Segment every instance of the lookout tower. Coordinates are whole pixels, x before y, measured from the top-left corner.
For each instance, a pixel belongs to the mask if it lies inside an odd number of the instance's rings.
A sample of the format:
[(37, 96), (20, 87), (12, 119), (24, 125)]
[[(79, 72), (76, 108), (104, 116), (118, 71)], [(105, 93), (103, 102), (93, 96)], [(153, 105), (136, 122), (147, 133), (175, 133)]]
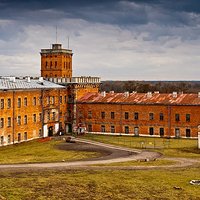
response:
[(63, 78), (71, 78), (72, 76), (72, 57), (73, 55), (72, 50), (62, 48), (62, 44), (52, 44), (52, 48), (50, 49), (41, 49), (41, 53), (40, 51), (41, 57), (41, 76), (45, 78), (56, 78), (54, 77)]

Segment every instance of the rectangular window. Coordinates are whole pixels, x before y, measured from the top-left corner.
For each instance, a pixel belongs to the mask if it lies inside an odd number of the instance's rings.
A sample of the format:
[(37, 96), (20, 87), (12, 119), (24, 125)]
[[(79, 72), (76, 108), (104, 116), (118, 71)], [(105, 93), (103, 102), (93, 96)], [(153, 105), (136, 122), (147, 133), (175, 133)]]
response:
[(4, 118), (1, 118), (0, 121), (0, 128), (3, 128), (4, 126)]
[(125, 112), (125, 119), (129, 119), (129, 113), (127, 112)]
[(21, 140), (21, 133), (18, 133), (18, 142), (22, 141)]
[(8, 117), (7, 122), (7, 126), (10, 127), (11, 127), (11, 117)]
[(47, 115), (47, 119), (50, 120), (50, 112), (48, 112)]
[(61, 105), (62, 103), (62, 97), (61, 95), (59, 99), (60, 103)]
[(39, 137), (40, 137), (44, 136), (42, 135), (42, 131), (43, 130), (39, 129)]
[(149, 133), (150, 135), (154, 135), (154, 128), (152, 127), (149, 128)]
[(91, 119), (92, 117), (92, 111), (88, 111), (88, 118)]
[(64, 102), (67, 103), (67, 96), (65, 94), (64, 98)]
[(36, 123), (36, 114), (33, 114), (33, 122)]
[(153, 113), (149, 113), (149, 120), (153, 120), (154, 118), (154, 114)]
[(104, 119), (105, 119), (105, 112), (101, 112), (101, 118)]
[(105, 125), (101, 125), (101, 132), (105, 132)]
[(27, 115), (25, 115), (24, 118), (24, 124), (27, 124), (28, 118), (27, 120)]
[(190, 129), (186, 129), (186, 137), (190, 137), (191, 135), (191, 130)]
[(48, 95), (47, 99), (47, 103), (49, 106), (50, 102), (50, 97)]
[(179, 128), (175, 128), (175, 137), (178, 138), (180, 137), (180, 129)]
[(163, 137), (164, 135), (164, 128), (160, 128), (160, 136)]
[(41, 105), (42, 103), (42, 97), (40, 96), (38, 100), (38, 104)]
[(21, 97), (20, 99), (19, 97), (17, 102), (19, 102), (17, 104), (19, 109), (21, 106)]
[(27, 97), (25, 97), (24, 100), (24, 106), (27, 106)]
[(92, 125), (90, 123), (88, 126), (88, 132), (92, 132)]
[(4, 143), (4, 136), (1, 136), (1, 145), (5, 144)]
[(115, 117), (115, 112), (111, 112), (111, 119), (114, 119)]
[(42, 113), (39, 113), (39, 120), (41, 123), (42, 119)]
[(33, 97), (33, 105), (36, 106), (36, 97)]
[(175, 114), (175, 121), (178, 121), (176, 122), (180, 121), (180, 115), (179, 114)]
[(139, 119), (139, 114), (140, 113), (136, 112), (134, 114), (134, 119), (137, 120)]
[(134, 127), (134, 134), (135, 136), (139, 136), (139, 127)]
[(164, 116), (163, 113), (160, 113), (160, 121), (163, 121), (164, 120)]
[(17, 119), (17, 124), (20, 125), (21, 125), (21, 116), (18, 116)]
[(186, 114), (186, 122), (190, 122), (190, 114)]
[(55, 69), (57, 66), (57, 61), (55, 61)]
[(55, 97), (53, 95), (51, 98), (51, 103), (54, 104), (55, 102)]
[(11, 108), (11, 100), (12, 99), (8, 98), (7, 103), (7, 107), (8, 109)]
[(28, 140), (27, 139), (27, 132), (24, 132), (24, 141)]
[(9, 134), (7, 138), (7, 143), (10, 144), (11, 142), (11, 136)]
[(115, 133), (115, 126), (111, 126), (111, 133)]
[(129, 126), (125, 126), (125, 133), (128, 134), (129, 132)]
[(4, 99), (1, 99), (1, 109), (4, 109)]
[(56, 113), (54, 111), (52, 114), (52, 120), (55, 121), (56, 117)]

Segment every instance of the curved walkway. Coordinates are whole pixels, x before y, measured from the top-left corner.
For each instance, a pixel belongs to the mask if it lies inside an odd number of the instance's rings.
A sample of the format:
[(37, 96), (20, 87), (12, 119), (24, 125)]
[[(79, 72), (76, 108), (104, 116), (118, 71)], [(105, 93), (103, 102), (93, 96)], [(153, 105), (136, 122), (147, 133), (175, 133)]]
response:
[[(141, 160), (145, 161), (154, 160), (162, 156), (160, 153), (156, 152), (145, 151), (141, 150), (123, 147), (116, 146), (108, 144), (81, 139), (76, 139), (76, 143), (72, 144), (70, 150), (74, 149), (75, 145), (78, 143), (84, 144), (88, 144), (94, 147), (101, 147), (98, 149), (104, 149), (104, 151), (109, 153), (98, 158), (91, 158), (86, 160), (69, 162), (44, 163), (19, 164), (14, 164), (0, 165), (0, 170), (7, 169), (52, 169), (63, 169), (61, 168), (68, 169), (125, 169), (129, 170), (144, 169), (154, 169), (182, 167), (193, 165), (200, 162), (200, 160), (181, 158), (164, 158), (168, 160), (176, 161), (177, 163), (173, 165), (157, 166), (94, 166), (94, 165), (114, 163), (117, 162), (121, 162)], [(83, 150), (81, 149), (75, 149), (78, 150)], [(89, 150), (92, 151), (92, 149)], [(67, 147), (67, 142), (66, 145)]]

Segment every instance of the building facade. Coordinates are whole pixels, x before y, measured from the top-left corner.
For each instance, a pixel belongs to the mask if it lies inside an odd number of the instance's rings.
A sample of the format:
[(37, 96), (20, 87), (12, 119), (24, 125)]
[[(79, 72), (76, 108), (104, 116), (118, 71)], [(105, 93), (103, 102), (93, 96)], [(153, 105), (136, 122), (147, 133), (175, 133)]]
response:
[(52, 48), (50, 49), (41, 49), (41, 53), (40, 51), (41, 57), (41, 77), (49, 78), (50, 77), (58, 77), (71, 78), (72, 76), (72, 57), (73, 55), (72, 50), (62, 48), (62, 44), (52, 44)]
[(66, 109), (67, 105), (67, 98), (68, 96), (66, 88), (57, 84), (47, 81), (43, 80), (42, 78), (33, 80), (28, 77), (25, 79), (17, 79), (14, 77), (2, 77), (0, 80), (0, 101), (1, 105), (0, 110), (0, 145), (4, 145), (16, 143), (34, 138), (50, 136), (64, 130), (66, 125), (67, 117), (67, 113)]
[(130, 94), (127, 92), (123, 93), (117, 93), (111, 92), (107, 94), (104, 92), (102, 93), (88, 93), (77, 101), (77, 125), (83, 124), (86, 127), (88, 132), (96, 133), (127, 134), (137, 136), (175, 137), (184, 137), (189, 138), (191, 137), (196, 138), (198, 135), (198, 128), (200, 124), (200, 94), (176, 94), (178, 93), (168, 94), (150, 93), (144, 94), (134, 92)]
[(65, 127), (65, 132), (71, 132), (76, 130), (76, 102), (78, 98), (82, 97), (85, 93), (90, 92), (99, 92), (99, 88), (101, 83), (99, 77), (90, 77), (92, 76), (87, 77), (83, 76), (79, 77), (72, 77), (72, 57), (73, 55), (72, 50), (67, 49), (63, 49), (61, 44), (52, 44), (52, 49), (42, 49), (40, 55), (41, 53), (41, 76), (47, 80), (65, 87), (68, 95), (67, 98), (68, 105), (66, 109), (67, 111), (67, 124)]

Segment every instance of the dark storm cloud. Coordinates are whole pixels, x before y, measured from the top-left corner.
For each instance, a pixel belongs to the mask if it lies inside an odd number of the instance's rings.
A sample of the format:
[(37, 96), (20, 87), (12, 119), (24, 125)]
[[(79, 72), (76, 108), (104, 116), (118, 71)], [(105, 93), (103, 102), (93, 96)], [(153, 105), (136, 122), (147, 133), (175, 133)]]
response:
[[(5, 0), (0, 3), (1, 12), (0, 13), (0, 17), (6, 19), (24, 20), (31, 21), (46, 20), (47, 22), (55, 19), (59, 19), (63, 17), (74, 18), (78, 18), (83, 19), (88, 21), (112, 24), (125, 25), (136, 24), (145, 24), (153, 21), (155, 23), (161, 23), (174, 25), (183, 24), (188, 24), (192, 23), (192, 20), (188, 19), (183, 12), (190, 13), (200, 13), (200, 1), (196, 0), (183, 0), (179, 1), (165, 0), (140, 0), (126, 1), (108, 0), (110, 1), (102, 0), (82, 0), (70, 1), (62, 0), (56, 1), (50, 0), (46, 1), (36, 0)], [(57, 11), (57, 14), (48, 13), (47, 10), (53, 10)], [(161, 14), (156, 16), (156, 10), (158, 14)], [(154, 16), (155, 11), (155, 18)]]
[[(93, 74), (112, 79), (120, 78), (122, 73), (124, 77), (146, 79), (168, 79), (174, 79), (182, 77), (186, 79), (189, 74), (191, 78), (196, 78), (200, 72), (199, 67), (199, 61), (200, 25), (200, 0), (56, 0), (0, 0), (0, 65), (3, 72), (12, 68), (11, 73), (16, 68), (23, 72), (25, 67), (29, 66), (27, 72), (39, 73), (40, 64), (38, 50), (47, 47), (55, 40), (56, 32), (54, 27), (58, 26), (58, 34), (60, 42), (66, 44), (66, 37), (70, 35), (70, 41), (73, 45), (72, 48), (75, 53), (73, 70), (80, 75)], [(193, 66), (193, 71), (188, 72), (188, 66)], [(183, 72), (184, 76), (180, 73), (175, 72)], [(121, 69), (123, 66), (123, 73)]]

